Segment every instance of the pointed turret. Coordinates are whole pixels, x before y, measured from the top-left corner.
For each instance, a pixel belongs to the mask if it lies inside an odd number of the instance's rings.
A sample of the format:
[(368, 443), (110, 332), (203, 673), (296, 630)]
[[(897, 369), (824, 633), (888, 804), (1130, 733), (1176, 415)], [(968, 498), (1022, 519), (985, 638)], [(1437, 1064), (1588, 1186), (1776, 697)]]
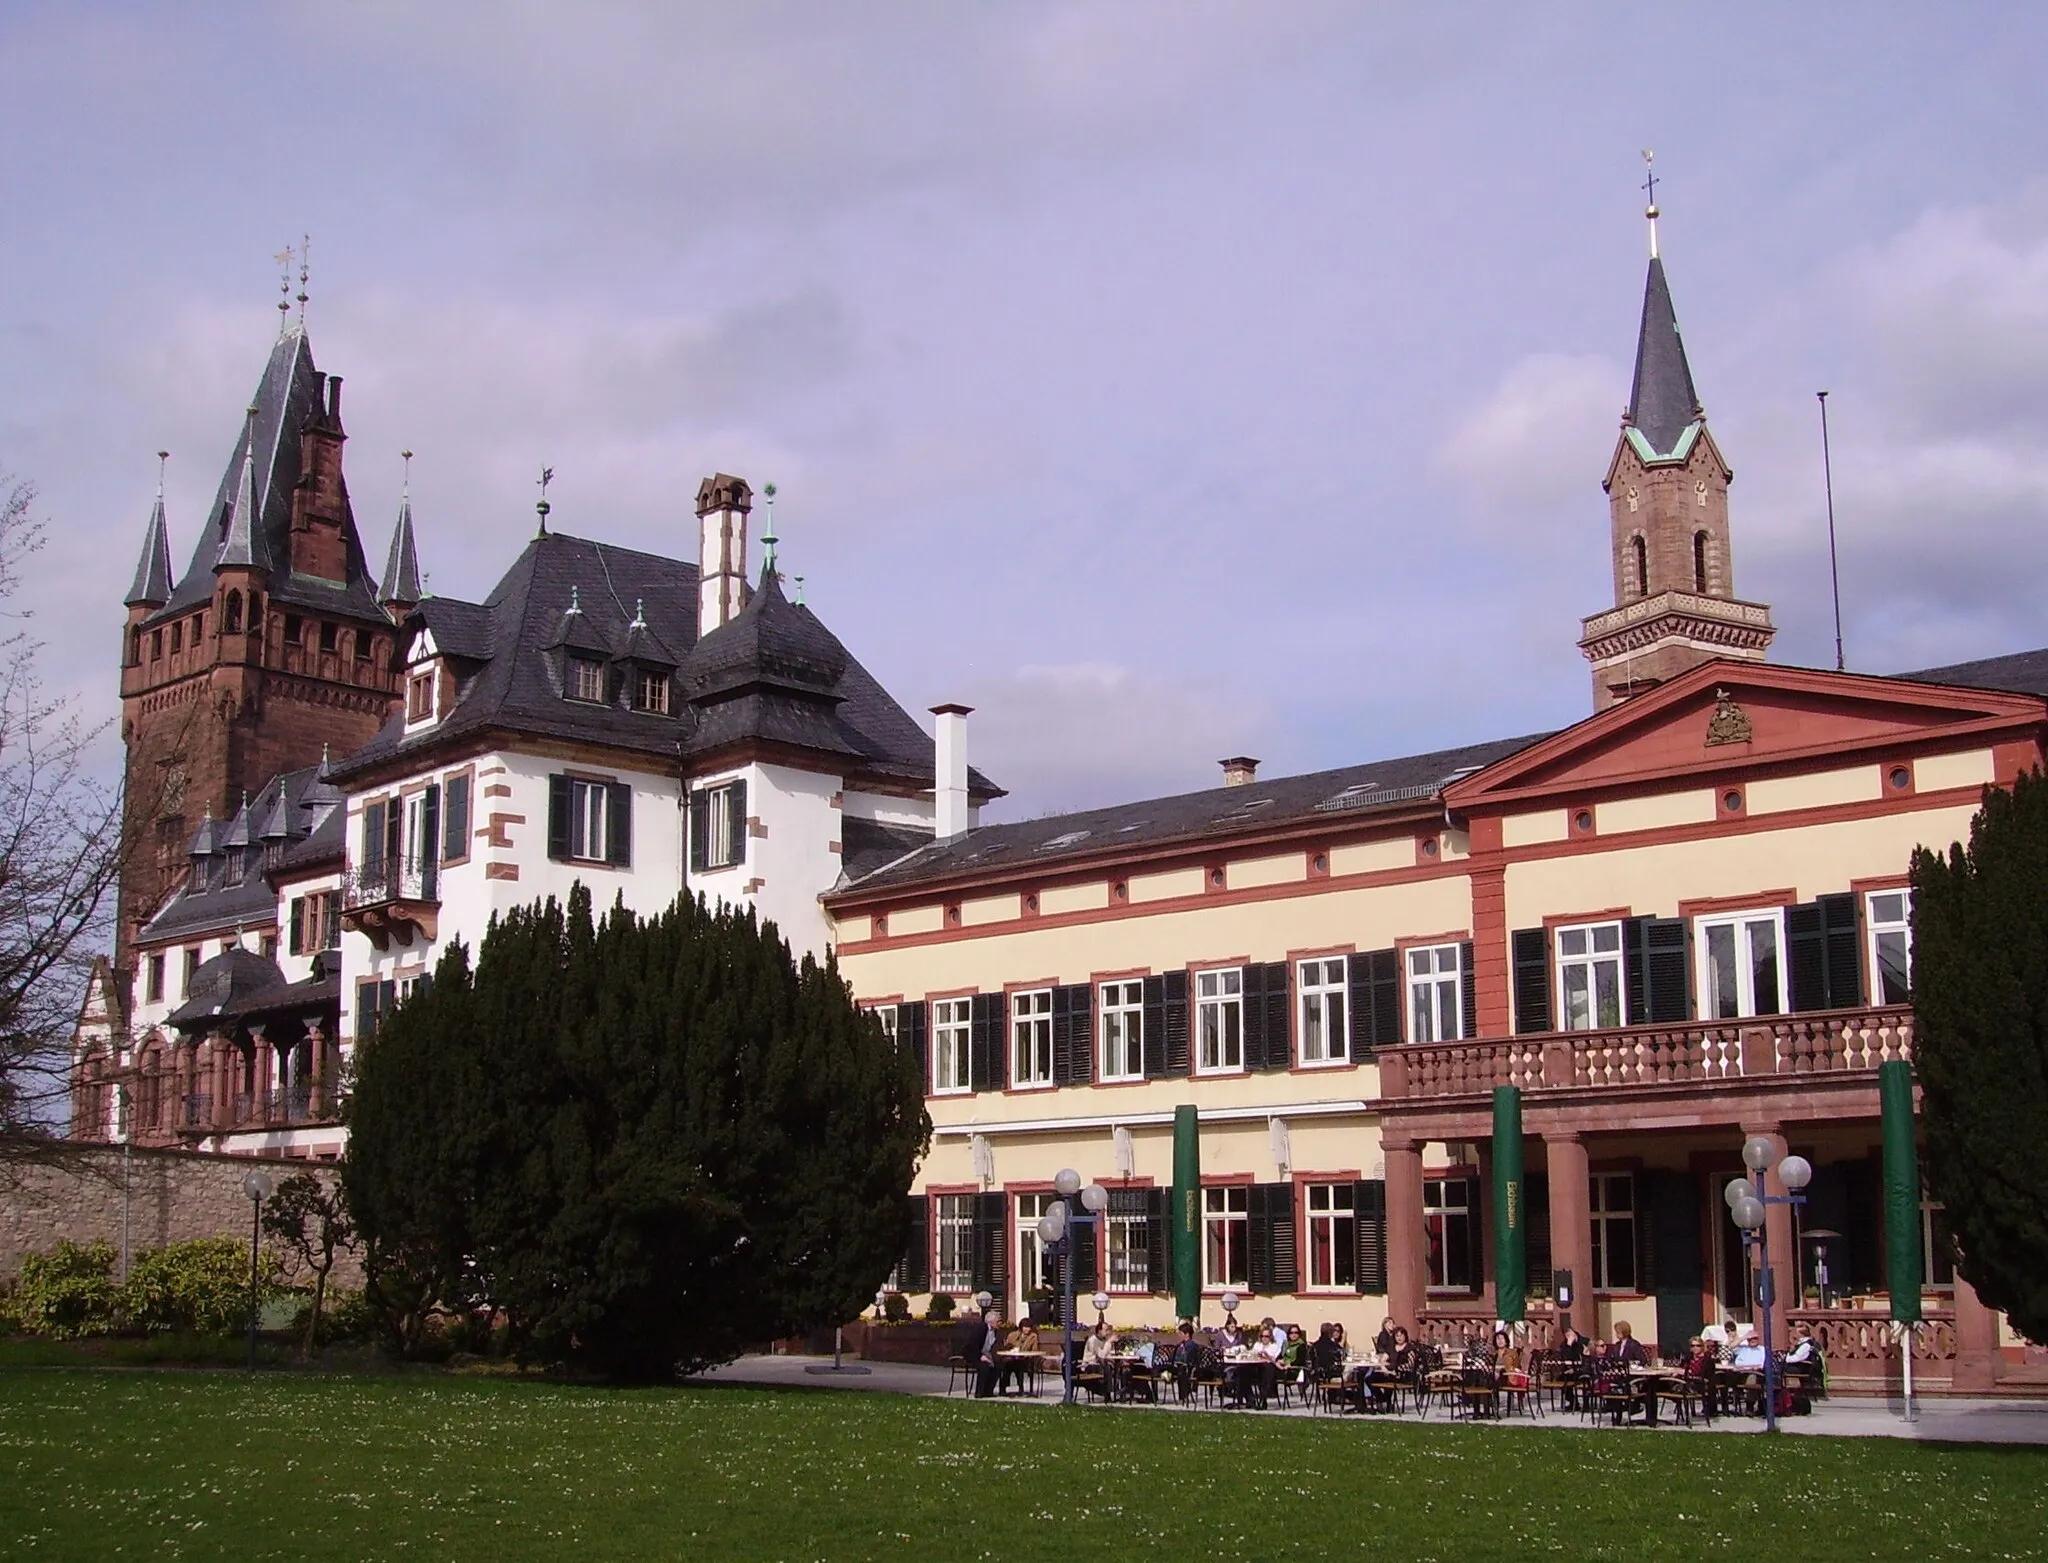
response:
[(255, 466), (258, 407), (252, 404), (247, 411), (247, 423), (240, 477), (227, 513), (222, 519), (222, 538), (213, 568), (250, 567), (255, 564), (255, 530), (257, 519)]
[(140, 558), (125, 606), (132, 608), (157, 608), (168, 601), (172, 591), (171, 565), (161, 469), (159, 483)]
[(1685, 430), (1703, 417), (1677, 321), (1661, 257), (1654, 255), (1649, 260), (1628, 418), (1629, 426), (1641, 434), (1654, 458), (1675, 455)]
[(400, 506), (389, 546), (379, 600), (395, 620), (401, 619), (423, 597), (413, 525), (409, 489), (409, 464), (412, 453), (408, 450), (402, 454), (407, 464), (407, 476), (403, 485)]

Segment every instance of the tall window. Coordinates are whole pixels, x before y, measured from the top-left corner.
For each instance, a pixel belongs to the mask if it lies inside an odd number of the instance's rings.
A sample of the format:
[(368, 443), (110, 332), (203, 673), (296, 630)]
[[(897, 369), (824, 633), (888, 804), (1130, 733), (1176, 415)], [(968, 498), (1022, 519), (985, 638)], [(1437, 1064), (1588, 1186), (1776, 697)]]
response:
[(152, 1003), (162, 1002), (164, 998), (166, 957), (161, 953), (154, 953), (147, 958), (146, 1001)]
[(878, 1019), (885, 1036), (892, 1045), (898, 1039), (899, 1019), (897, 1008), (893, 1005), (883, 1005), (874, 1007), (863, 1006)]
[(338, 649), (338, 626), (331, 622), (322, 622), (319, 628), (319, 651), (325, 654), (335, 654)]
[(1911, 891), (1903, 889), (1870, 893), (1865, 904), (1873, 979), (1873, 1001), (1885, 1004), (1900, 1004), (1908, 1001), (1911, 970)]
[(935, 1291), (955, 1293), (971, 1290), (973, 1278), (974, 1195), (960, 1194), (934, 1197), (937, 1259), (932, 1282)]
[(1297, 972), (1300, 1011), (1301, 1063), (1305, 1065), (1340, 1063), (1348, 1061), (1346, 962), (1343, 957), (1299, 961)]
[[(1112, 1191), (1110, 1207), (1103, 1218), (1107, 1242), (1107, 1286), (1113, 1292), (1146, 1292), (1151, 1283), (1150, 1229), (1143, 1202), (1143, 1191)], [(1128, 1193), (1129, 1200), (1119, 1198)]]
[(1051, 1084), (1053, 1080), (1052, 995), (1050, 989), (1014, 994), (1012, 1001), (1013, 1083), (1019, 1087)]
[(932, 1043), (933, 1093), (938, 1094), (968, 1091), (970, 1087), (969, 1045), (971, 1000), (961, 998), (934, 1001), (932, 1008)]
[(430, 719), (434, 713), (434, 673), (430, 670), (410, 675), (407, 687), (407, 722), (420, 722)]
[(603, 662), (594, 659), (577, 657), (570, 659), (569, 668), (569, 698), (588, 703), (603, 703), (605, 699), (605, 671)]
[(1143, 985), (1139, 980), (1103, 983), (1100, 990), (1101, 1022), (1101, 1078), (1106, 1081), (1143, 1078)]
[(1563, 1029), (1572, 1030), (1616, 1027), (1622, 1024), (1622, 981), (1621, 926), (1618, 922), (1563, 927), (1557, 930), (1559, 989), (1563, 1004)]
[(1591, 1178), (1589, 1192), (1592, 1227), (1592, 1258), (1594, 1285), (1597, 1290), (1629, 1292), (1637, 1289), (1636, 1228), (1633, 1174), (1615, 1174), (1596, 1174)]
[(1778, 1014), (1783, 1008), (1781, 987), (1782, 913), (1776, 910), (1719, 917), (1702, 917), (1696, 921), (1697, 961), (1701, 991), (1700, 1014), (1712, 1020)]
[(1407, 953), (1407, 968), (1411, 1042), (1438, 1042), (1463, 1037), (1461, 945), (1454, 943), (1410, 949)]
[(1694, 570), (1695, 592), (1705, 594), (1708, 590), (1708, 534), (1703, 530), (1695, 533), (1694, 541)]
[(1954, 1286), (1954, 1253), (1952, 1237), (1944, 1205), (1922, 1196), (1923, 1277), (1925, 1286), (1946, 1289)]
[(198, 946), (184, 950), (182, 991), (184, 997), (189, 999), (192, 995), (192, 986), (201, 962), (201, 950)]
[(1248, 1189), (1241, 1185), (1207, 1188), (1203, 1190), (1204, 1256), (1204, 1287), (1213, 1290), (1229, 1286), (1243, 1286), (1247, 1283), (1248, 1231)]
[(1473, 1180), (1464, 1178), (1425, 1179), (1424, 1215), (1428, 1247), (1428, 1285), (1431, 1290), (1473, 1292), (1480, 1290), (1479, 1251), (1474, 1225)]
[(1631, 582), (1635, 595), (1640, 597), (1648, 594), (1646, 541), (1640, 535), (1631, 539), (1630, 547), (1631, 559)]
[(1353, 1289), (1356, 1281), (1354, 1186), (1349, 1182), (1310, 1184), (1305, 1188), (1308, 1232), (1309, 1286), (1318, 1289)]
[(1198, 1072), (1226, 1072), (1242, 1070), (1242, 970), (1236, 967), (1225, 970), (1199, 973), (1197, 979)]
[(729, 867), (741, 861), (744, 855), (743, 821), (739, 817), (742, 786), (736, 782), (700, 790), (696, 797), (696, 806), (701, 812), (701, 827), (698, 831), (698, 843), (701, 848), (701, 869), (709, 870)]
[(609, 786), (605, 783), (569, 778), (570, 809), (570, 833), (569, 856), (575, 860), (602, 862), (607, 860), (609, 851), (608, 822)]
[[(1057, 1278), (1053, 1256), (1040, 1241), (1037, 1229), (1038, 1222), (1058, 1196), (1052, 1193), (1018, 1194), (1015, 1199), (1016, 1285), (1020, 1302), (1026, 1300), (1034, 1289), (1051, 1290)], [(1077, 1223), (1068, 1228), (1069, 1239), (1075, 1241), (1092, 1240), (1092, 1234)]]

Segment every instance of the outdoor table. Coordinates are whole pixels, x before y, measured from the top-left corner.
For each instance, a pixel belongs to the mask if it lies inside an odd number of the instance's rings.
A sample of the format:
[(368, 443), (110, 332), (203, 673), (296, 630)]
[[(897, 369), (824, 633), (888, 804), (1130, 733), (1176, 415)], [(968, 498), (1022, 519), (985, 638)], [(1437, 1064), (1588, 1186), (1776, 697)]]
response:
[[(1034, 1396), (1037, 1392), (1037, 1382), (1043, 1359), (1042, 1352), (1001, 1349), (994, 1353), (996, 1360), (1004, 1366), (1005, 1371), (1016, 1370), (1021, 1383), (1028, 1383)], [(1022, 1395), (1022, 1388), (1011, 1393)]]
[(1657, 1425), (1657, 1411), (1656, 1388), (1659, 1381), (1684, 1378), (1684, 1370), (1665, 1366), (1644, 1366), (1631, 1364), (1627, 1372), (1631, 1385), (1642, 1405), (1646, 1425), (1653, 1426)]
[[(1277, 1364), (1255, 1352), (1226, 1355), (1223, 1364), (1226, 1381), (1239, 1406), (1255, 1405), (1263, 1408), (1271, 1396), (1273, 1376), (1277, 1373)], [(1254, 1394), (1257, 1402), (1250, 1400)]]

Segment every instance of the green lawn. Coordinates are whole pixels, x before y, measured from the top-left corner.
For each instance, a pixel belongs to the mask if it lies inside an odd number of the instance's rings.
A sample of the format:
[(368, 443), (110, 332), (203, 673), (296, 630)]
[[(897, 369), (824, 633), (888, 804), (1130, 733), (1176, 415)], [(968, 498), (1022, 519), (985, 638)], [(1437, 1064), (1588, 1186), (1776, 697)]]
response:
[(895, 1559), (907, 1563), (1144, 1555), (1204, 1560), (1342, 1557), (1465, 1560), (1496, 1557), (1822, 1559), (2048, 1556), (2048, 1450), (1821, 1439), (1314, 1421), (997, 1405), (849, 1393), (700, 1388), (631, 1392), (445, 1376), (391, 1378), (19, 1369), (0, 1372), (0, 1558), (583, 1559)]

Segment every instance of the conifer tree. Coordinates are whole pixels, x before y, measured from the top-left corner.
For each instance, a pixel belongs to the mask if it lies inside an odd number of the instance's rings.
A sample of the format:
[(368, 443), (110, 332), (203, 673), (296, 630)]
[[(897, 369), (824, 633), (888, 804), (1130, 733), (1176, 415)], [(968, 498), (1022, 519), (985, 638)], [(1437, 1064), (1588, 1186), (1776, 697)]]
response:
[(1945, 859), (1922, 848), (1914, 857), (1913, 978), (1916, 1070), (1922, 1084), (1927, 1188), (1944, 1203), (1956, 1243), (1958, 1268), (1988, 1305), (2001, 1309), (2030, 1340), (2048, 1341), (2048, 1062), (2048, 782), (2037, 772), (2019, 779), (2012, 791), (1987, 790), (1967, 847), (1953, 846)]

